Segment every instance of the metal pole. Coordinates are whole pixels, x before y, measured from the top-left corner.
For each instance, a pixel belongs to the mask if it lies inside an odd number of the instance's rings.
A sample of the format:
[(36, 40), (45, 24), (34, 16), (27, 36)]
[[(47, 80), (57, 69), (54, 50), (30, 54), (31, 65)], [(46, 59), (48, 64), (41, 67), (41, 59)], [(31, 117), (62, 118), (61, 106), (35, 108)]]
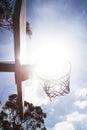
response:
[(16, 3), (14, 11), (13, 20), (13, 22), (14, 26), (13, 24), (14, 30), (13, 28), (14, 34), (14, 45), (15, 61), (15, 78), (17, 86), (18, 96), (19, 108), (20, 118), (23, 119), (23, 106), (22, 91), (22, 79), (21, 75), (22, 77), (21, 73), (22, 75), (21, 71), (21, 67), (19, 59), (20, 51), (20, 46), (25, 43), (22, 42), (25, 42), (25, 38), (24, 40), (26, 33), (26, 10), (25, 12), (26, 8), (26, 1), (24, 0), (16, 0)]
[(16, 0), (15, 8), (14, 10), (13, 21), (13, 25), (14, 29), (13, 27), (14, 39), (14, 49), (15, 63), (13, 62), (0, 62), (0, 72), (15, 72), (15, 79), (17, 87), (18, 96), (19, 108), (20, 118), (23, 119), (23, 108), (24, 104), (23, 106), (24, 103), (22, 95), (22, 81), (29, 79), (30, 75), (29, 73), (33, 72), (32, 71), (33, 66), (25, 65), (21, 65), (19, 60), (20, 50), (20, 46), (23, 46), (21, 45), (26, 44), (26, 0)]

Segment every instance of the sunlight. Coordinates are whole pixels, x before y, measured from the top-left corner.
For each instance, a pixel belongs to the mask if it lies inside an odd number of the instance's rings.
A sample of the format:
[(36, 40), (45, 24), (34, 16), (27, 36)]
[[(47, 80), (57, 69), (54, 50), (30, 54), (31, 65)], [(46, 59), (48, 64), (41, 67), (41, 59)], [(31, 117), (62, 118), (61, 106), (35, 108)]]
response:
[[(47, 78), (47, 75), (50, 78), (55, 77), (53, 78), (60, 77), (62, 75), (62, 74), (64, 70), (64, 75), (69, 69), (70, 63), (72, 64), (73, 70), (77, 71), (76, 70), (78, 67), (77, 61), (79, 60), (77, 51), (79, 50), (78, 45), (77, 43), (76, 45), (77, 40), (76, 37), (72, 37), (72, 33), (68, 29), (66, 30), (56, 30), (56, 27), (54, 30), (48, 29), (50, 30), (46, 30), (42, 28), (38, 33), (37, 29), (36, 31), (33, 35), (29, 48), (28, 55), (29, 56), (28, 61), (30, 63), (35, 63), (36, 67), (36, 74), (42, 77)], [(61, 75), (60, 74), (61, 72)]]
[(41, 77), (48, 78), (58, 78), (66, 74), (70, 69), (70, 61), (72, 65), (75, 71), (75, 68), (77, 68), (77, 49), (76, 51), (77, 45), (75, 41), (78, 41), (75, 38), (77, 37), (72, 37), (72, 32), (71, 34), (69, 30), (68, 27), (66, 31), (65, 27), (63, 30), (63, 27), (60, 29), (59, 30), (55, 28), (49, 28), (49, 26), (47, 30), (45, 29), (48, 27), (42, 28), (44, 27), (40, 27), (39, 30), (34, 30), (34, 31), (33, 35), (31, 39), (28, 38), (26, 41), (26, 46), (21, 46), (21, 51), (20, 60), (21, 64), (27, 64), (34, 65), (35, 68), (34, 69), (33, 74), (37, 75)]
[(40, 48), (41, 50), (40, 55), (36, 68), (36, 74), (41, 77), (47, 79), (52, 79), (59, 78), (67, 74), (70, 68), (69, 67), (70, 65), (68, 59), (66, 50), (61, 46), (49, 45), (47, 49), (47, 45), (45, 50), (45, 48)]
[[(56, 78), (60, 78), (62, 76), (66, 75), (70, 69), (70, 65), (71, 59), (70, 60), (71, 53), (69, 49), (69, 38), (67, 38), (67, 33), (61, 31), (59, 32), (54, 31), (52, 34), (51, 30), (49, 33), (47, 32), (42, 35), (40, 33), (39, 39), (36, 34), (32, 40), (31, 38), (31, 43), (26, 52), (26, 48), (22, 46), (21, 51), (20, 60), (21, 64), (25, 64), (27, 63), (33, 65), (31, 64), (35, 64), (34, 73), (38, 76), (48, 79), (51, 78), (51, 79)], [(59, 37), (56, 35), (57, 33), (59, 36)], [(28, 56), (27, 58), (25, 57)]]

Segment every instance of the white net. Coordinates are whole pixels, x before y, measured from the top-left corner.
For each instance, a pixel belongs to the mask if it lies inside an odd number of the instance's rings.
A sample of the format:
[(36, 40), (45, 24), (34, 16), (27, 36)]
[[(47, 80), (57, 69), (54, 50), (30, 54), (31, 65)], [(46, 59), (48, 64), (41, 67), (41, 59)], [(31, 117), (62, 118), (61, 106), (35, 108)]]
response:
[(53, 98), (58, 97), (56, 96), (61, 96), (62, 95), (63, 96), (69, 93), (70, 92), (69, 83), (70, 76), (67, 74), (67, 75), (59, 79), (49, 80), (45, 80), (40, 78), (40, 85), (44, 87), (43, 88), (47, 95), (50, 99)]
[(67, 71), (68, 72), (64, 74), (66, 75), (63, 74), (63, 76), (59, 78), (60, 77), (57, 78), (45, 79), (42, 77), (38, 76), (38, 77), (40, 84), (43, 88), (47, 95), (50, 99), (51, 101), (51, 99), (56, 97), (59, 96), (66, 96), (64, 95), (69, 94), (70, 90), (70, 77), (71, 69), (71, 65), (69, 62), (69, 67)]

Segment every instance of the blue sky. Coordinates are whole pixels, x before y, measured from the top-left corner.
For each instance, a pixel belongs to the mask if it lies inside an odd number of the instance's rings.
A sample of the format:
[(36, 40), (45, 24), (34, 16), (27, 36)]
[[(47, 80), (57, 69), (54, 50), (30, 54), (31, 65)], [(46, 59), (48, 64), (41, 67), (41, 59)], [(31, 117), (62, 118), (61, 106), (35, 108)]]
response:
[[(31, 39), (27, 38), (28, 62), (29, 64), (37, 63), (41, 55), (42, 57), (44, 52), (45, 57), (50, 54), (56, 53), (53, 56), (54, 59), (58, 60), (57, 50), (61, 48), (62, 54), (66, 55), (70, 61), (72, 65), (71, 75), (70, 82), (70, 94), (69, 94), (65, 96), (58, 97), (51, 102), (45, 93), (43, 89), (38, 83), (36, 79), (31, 79), (23, 83), (23, 87), (25, 91), (25, 99), (31, 102), (35, 105), (41, 105), (46, 113), (47, 113), (46, 126), (48, 130), (87, 130), (87, 75), (87, 60), (86, 62), (87, 54), (87, 50), (86, 52), (87, 44), (87, 10), (86, 5), (87, 7), (87, 1), (85, 0), (27, 0), (27, 8), (26, 12), (27, 16), (27, 19), (30, 23), (30, 25), (32, 29), (33, 34)], [(9, 61), (14, 60), (14, 56), (13, 41), (12, 33), (5, 30), (2, 30), (4, 31), (0, 33), (1, 38), (0, 43), (0, 61)], [(8, 95), (13, 93), (16, 92), (16, 89), (14, 77), (14, 73), (0, 73), (0, 96), (1, 100), (6, 100)]]

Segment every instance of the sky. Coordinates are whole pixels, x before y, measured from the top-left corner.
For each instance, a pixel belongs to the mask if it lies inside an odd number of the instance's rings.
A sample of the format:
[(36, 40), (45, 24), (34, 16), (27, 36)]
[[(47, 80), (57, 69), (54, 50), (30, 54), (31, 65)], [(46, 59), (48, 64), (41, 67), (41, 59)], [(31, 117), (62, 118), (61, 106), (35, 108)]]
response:
[[(34, 64), (38, 66), (39, 62), (42, 65), (38, 74), (42, 72), (46, 79), (49, 75), (54, 76), (54, 72), (56, 72), (54, 64), (58, 65), (60, 61), (59, 53), (70, 61), (71, 65), (70, 86), (70, 93), (65, 96), (61, 96), (57, 97), (51, 101), (49, 99), (44, 91), (42, 86), (38, 82), (36, 78), (35, 73), (33, 77), (23, 83), (24, 95), (25, 100), (29, 101), (35, 105), (40, 105), (47, 114), (47, 118), (45, 122), (47, 130), (87, 130), (87, 66), (87, 60), (86, 62), (87, 52), (86, 50), (87, 46), (87, 7), (86, 9), (87, 4), (87, 0), (26, 0), (26, 17), (30, 24), (33, 33), (31, 39), (27, 38), (26, 42), (27, 50), (27, 60), (28, 64)], [(14, 61), (14, 54), (13, 37), (12, 33), (4, 30), (0, 34), (0, 61)], [(14, 76), (14, 73), (0, 73), (0, 96), (1, 100), (6, 101), (8, 95), (12, 94), (16, 92), (16, 88)], [(48, 73), (46, 73), (48, 69), (44, 69), (44, 67), (48, 66), (52, 72), (48, 71)], [(35, 71), (36, 72), (39, 70)]]

